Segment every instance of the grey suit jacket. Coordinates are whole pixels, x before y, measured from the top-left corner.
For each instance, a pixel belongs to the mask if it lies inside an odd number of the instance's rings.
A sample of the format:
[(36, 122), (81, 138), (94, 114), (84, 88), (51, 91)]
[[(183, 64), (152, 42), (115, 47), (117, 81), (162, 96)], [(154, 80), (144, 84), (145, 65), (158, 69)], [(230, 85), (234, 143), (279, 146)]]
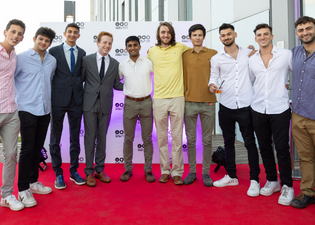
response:
[(82, 58), (87, 54), (84, 50), (78, 47), (78, 56), (77, 60), (73, 74), (72, 75), (65, 57), (63, 46), (65, 44), (62, 44), (49, 49), (49, 53), (56, 58), (57, 62), (57, 66), (52, 82), (52, 95), (51, 93), (52, 106), (67, 107), (71, 101), (72, 92), (77, 106), (78, 105), (82, 105), (83, 97), (83, 85), (81, 77), (81, 70)]
[(103, 79), (104, 80), (100, 80), (96, 59), (96, 53), (84, 57), (82, 63), (82, 80), (85, 81), (84, 89), (83, 104), (83, 111), (90, 111), (97, 99), (99, 92), (100, 94), (100, 98), (102, 113), (105, 114), (111, 114), (112, 109), (113, 97), (113, 89), (119, 90), (123, 90), (123, 83), (120, 82), (118, 71), (119, 62), (113, 58), (109, 54), (110, 59), (110, 63), (108, 68)]

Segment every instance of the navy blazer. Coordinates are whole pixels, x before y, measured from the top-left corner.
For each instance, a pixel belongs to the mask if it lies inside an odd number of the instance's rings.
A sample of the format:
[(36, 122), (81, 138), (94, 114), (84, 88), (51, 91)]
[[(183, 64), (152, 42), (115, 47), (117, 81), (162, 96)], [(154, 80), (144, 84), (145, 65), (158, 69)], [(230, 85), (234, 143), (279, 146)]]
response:
[(78, 55), (75, 67), (73, 74), (72, 75), (65, 56), (63, 44), (56, 46), (49, 49), (49, 53), (56, 58), (57, 62), (57, 66), (52, 82), (52, 86), (51, 91), (52, 89), (51, 98), (52, 106), (67, 107), (71, 101), (72, 92), (77, 106), (78, 105), (82, 105), (83, 101), (83, 83), (81, 78), (81, 74), (82, 58), (86, 55), (85, 51), (77, 46), (78, 50)]

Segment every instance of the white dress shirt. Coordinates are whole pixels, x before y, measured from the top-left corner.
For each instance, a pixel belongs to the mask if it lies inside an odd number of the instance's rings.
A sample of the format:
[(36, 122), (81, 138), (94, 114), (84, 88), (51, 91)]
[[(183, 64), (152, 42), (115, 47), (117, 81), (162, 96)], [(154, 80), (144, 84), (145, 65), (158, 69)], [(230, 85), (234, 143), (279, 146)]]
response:
[(219, 79), (224, 82), (222, 86), (222, 92), (220, 95), (219, 103), (230, 109), (235, 109), (247, 107), (251, 104), (252, 99), (253, 95), (253, 89), (248, 68), (248, 56), (252, 50), (244, 48), (239, 47), (238, 55), (236, 60), (227, 53), (226, 53), (224, 48), (217, 54), (211, 58), (211, 74), (209, 84), (213, 83), (217, 85)]
[[(102, 61), (102, 57), (104, 57), (97, 51), (96, 57), (98, 69), (98, 73), (100, 73), (101, 65)], [(109, 66), (110, 62), (109, 54), (108, 56), (107, 54), (105, 57), (105, 69), (104, 78), (105, 76), (105, 75)]]
[(259, 113), (266, 114), (279, 114), (285, 111), (289, 108), (289, 98), (288, 91), (285, 86), (288, 80), (288, 76), (289, 70), (292, 70), (292, 52), (289, 50), (280, 48), (273, 46), (272, 52), (273, 56), (269, 63), (268, 68), (266, 68), (260, 55), (259, 50), (250, 58), (249, 63), (250, 72), (252, 73), (255, 79), (254, 86), (254, 90), (255, 94), (251, 105), (252, 109)]
[(140, 98), (145, 97), (151, 94), (152, 90), (152, 82), (151, 73), (153, 73), (153, 66), (152, 61), (148, 59), (140, 56), (135, 62), (129, 58), (125, 60), (119, 64), (119, 72), (120, 78), (124, 78), (124, 84), (123, 91), (125, 95), (135, 98)]

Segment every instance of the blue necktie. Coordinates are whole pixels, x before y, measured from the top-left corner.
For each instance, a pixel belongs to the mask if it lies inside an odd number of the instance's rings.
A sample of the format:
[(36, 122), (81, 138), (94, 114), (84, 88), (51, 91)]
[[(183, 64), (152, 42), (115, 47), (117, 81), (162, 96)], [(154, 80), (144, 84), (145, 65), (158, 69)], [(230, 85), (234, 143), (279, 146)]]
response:
[(72, 48), (70, 48), (71, 54), (71, 75), (73, 73), (75, 66), (75, 57), (73, 51), (75, 50)]

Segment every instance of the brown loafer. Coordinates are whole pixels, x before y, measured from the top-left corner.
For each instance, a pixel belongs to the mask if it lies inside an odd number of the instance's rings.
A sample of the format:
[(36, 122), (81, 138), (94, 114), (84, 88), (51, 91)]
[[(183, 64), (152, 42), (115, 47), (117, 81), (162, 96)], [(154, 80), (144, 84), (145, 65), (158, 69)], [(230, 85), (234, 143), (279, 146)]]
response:
[(170, 176), (171, 175), (166, 174), (162, 174), (160, 178), (159, 177), (159, 182), (164, 183), (168, 182), (168, 180)]
[(182, 185), (184, 183), (181, 177), (179, 176), (173, 176), (174, 183), (177, 185)]
[(105, 183), (110, 183), (111, 181), (111, 180), (105, 173), (101, 172), (99, 173), (95, 172), (95, 178), (100, 179), (100, 181), (104, 182)]
[(87, 176), (86, 179), (86, 185), (90, 187), (95, 187), (96, 186), (96, 182), (92, 174), (91, 174)]
[(155, 181), (155, 177), (153, 173), (151, 172), (145, 172), (145, 175), (147, 182), (154, 182)]
[(120, 179), (120, 180), (125, 182), (128, 181), (133, 174), (132, 171), (125, 171), (122, 175)]

